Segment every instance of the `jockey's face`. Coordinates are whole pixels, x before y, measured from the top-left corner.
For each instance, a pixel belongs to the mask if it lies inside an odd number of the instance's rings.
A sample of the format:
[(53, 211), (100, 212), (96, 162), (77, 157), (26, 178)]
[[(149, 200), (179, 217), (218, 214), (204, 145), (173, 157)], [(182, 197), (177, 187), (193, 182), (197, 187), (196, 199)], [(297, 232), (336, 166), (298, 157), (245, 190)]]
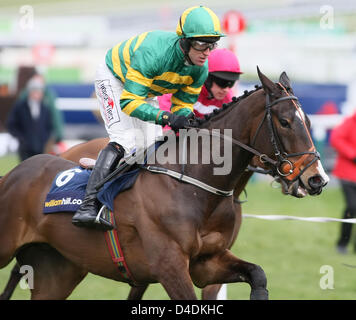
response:
[(193, 64), (199, 66), (203, 66), (211, 52), (211, 51), (208, 47), (207, 49), (203, 51), (199, 51), (191, 47), (188, 54)]
[(219, 86), (213, 81), (212, 83), (211, 90), (210, 88), (212, 95), (213, 93), (214, 98), (218, 100), (223, 100), (229, 92), (230, 88), (228, 87), (223, 88)]

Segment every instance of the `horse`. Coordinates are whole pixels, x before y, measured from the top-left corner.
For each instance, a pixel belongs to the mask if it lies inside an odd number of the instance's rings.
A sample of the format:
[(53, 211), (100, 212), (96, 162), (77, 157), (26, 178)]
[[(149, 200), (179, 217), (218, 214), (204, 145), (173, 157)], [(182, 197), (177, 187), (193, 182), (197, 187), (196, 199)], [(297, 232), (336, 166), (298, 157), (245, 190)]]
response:
[[(74, 161), (79, 163), (82, 158), (96, 159), (99, 153), (109, 142), (109, 138), (98, 138), (74, 146), (61, 154), (60, 155), (62, 158)], [(238, 199), (253, 173), (253, 171), (245, 171), (239, 180), (238, 184), (234, 189), (234, 201), (236, 213), (236, 219), (241, 221), (242, 215), (242, 211), (241, 204)], [(221, 287), (221, 284), (207, 285), (202, 291), (202, 299), (207, 300), (216, 300), (219, 291)], [(131, 288), (128, 297), (129, 300), (137, 300), (141, 299), (148, 286), (141, 286), (135, 287), (135, 286)], [(230, 249), (237, 236), (240, 228), (236, 228), (229, 247)], [(254, 158), (251, 164), (256, 167), (259, 166), (263, 166), (263, 163), (260, 163), (258, 158)], [(12, 273), (15, 279), (20, 280), (15, 270)]]
[[(96, 230), (78, 229), (71, 224), (71, 215), (63, 213), (43, 215), (43, 203), (55, 176), (61, 171), (73, 168), (76, 163), (49, 155), (39, 155), (25, 160), (0, 180), (0, 268), (5, 267), (15, 256), (19, 264), (33, 265), (35, 284), (31, 292), (31, 299), (65, 299), (85, 276), (89, 272), (136, 286), (143, 286), (157, 282), (161, 283), (171, 299), (196, 299), (192, 283), (202, 288), (210, 284), (237, 282), (247, 282), (251, 288), (250, 299), (268, 299), (266, 276), (261, 267), (235, 257), (228, 248), (239, 224), (230, 192), (225, 194), (209, 192), (195, 185), (187, 184), (163, 174), (155, 174), (142, 170), (132, 188), (116, 196), (114, 202), (114, 217), (127, 266), (130, 270), (131, 278), (127, 279), (118, 272), (105, 245), (104, 234)], [(215, 190), (232, 190), (254, 155), (259, 155), (261, 160), (274, 171), (289, 188), (305, 194), (319, 195), (328, 181), (310, 136), (310, 123), (294, 95), (287, 75), (283, 72), (277, 85), (257, 70), (262, 86), (200, 123), (197, 130), (231, 129), (233, 143), (230, 172), (224, 175), (214, 175), (214, 164), (185, 164), (185, 176), (193, 176)], [(182, 170), (179, 163), (168, 163), (162, 166), (173, 171)]]
[[(81, 163), (81, 159), (97, 159), (99, 153), (109, 142), (109, 138), (104, 137), (102, 138), (98, 138), (78, 144), (63, 152), (59, 156), (65, 159), (73, 161), (79, 164)], [(22, 277), (19, 264), (15, 264), (10, 274), (10, 277), (6, 286), (2, 294), (0, 294), (0, 300), (9, 300)], [(253, 171), (245, 171), (234, 190), (234, 201), (236, 208), (236, 219), (241, 220), (242, 210), (239, 197), (253, 173)], [(219, 291), (222, 285), (218, 284), (216, 285), (209, 285), (202, 290), (202, 299), (211, 300), (216, 300)], [(148, 286), (141, 286), (139, 287), (132, 287), (128, 297), (129, 300), (137, 300), (141, 299)], [(229, 248), (231, 247), (238, 234), (239, 228), (236, 229)], [(259, 160), (254, 158), (252, 164), (254, 167), (264, 165), (258, 162)]]

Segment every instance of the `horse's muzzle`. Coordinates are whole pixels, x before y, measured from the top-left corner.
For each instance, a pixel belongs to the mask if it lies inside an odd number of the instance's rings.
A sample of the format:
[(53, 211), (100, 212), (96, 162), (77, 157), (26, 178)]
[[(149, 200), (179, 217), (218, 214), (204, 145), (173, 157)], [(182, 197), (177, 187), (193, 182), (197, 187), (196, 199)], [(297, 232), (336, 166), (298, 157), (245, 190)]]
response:
[(297, 198), (302, 198), (308, 195), (308, 194), (313, 196), (318, 195), (322, 192), (323, 187), (329, 182), (324, 180), (322, 176), (317, 174), (307, 179), (308, 187), (307, 189), (304, 183), (303, 183), (301, 178), (296, 179), (291, 183), (289, 183), (285, 180), (280, 178), (276, 176), (275, 181), (281, 184), (283, 194), (290, 195)]
[(289, 183), (285, 180), (280, 178), (281, 177), (278, 177), (274, 180), (279, 183), (280, 183), (282, 191), (282, 193), (286, 195), (290, 195), (297, 198), (302, 198), (306, 196), (308, 194), (306, 190), (301, 186), (302, 184), (300, 180), (301, 179), (298, 179), (291, 183)]
[(319, 195), (322, 191), (323, 187), (327, 184), (327, 181), (324, 181), (323, 177), (320, 175), (318, 174), (313, 176), (308, 179), (308, 184), (310, 188), (307, 192), (311, 195)]

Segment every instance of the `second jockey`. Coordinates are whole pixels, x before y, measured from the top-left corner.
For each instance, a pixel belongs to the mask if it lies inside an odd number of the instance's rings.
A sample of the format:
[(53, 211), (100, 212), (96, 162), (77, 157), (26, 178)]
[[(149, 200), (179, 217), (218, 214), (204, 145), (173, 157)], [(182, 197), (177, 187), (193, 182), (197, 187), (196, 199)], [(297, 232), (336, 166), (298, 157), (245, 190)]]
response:
[[(232, 89), (242, 73), (240, 69), (240, 64), (235, 54), (231, 51), (227, 49), (216, 49), (210, 54), (208, 59), (209, 71), (209, 75), (202, 88), (197, 101), (193, 106), (194, 110), (193, 110), (196, 117), (202, 118), (207, 114), (212, 113), (216, 109), (221, 108), (224, 104), (232, 101), (233, 93)], [(169, 110), (171, 103), (171, 94), (165, 94), (165, 95), (158, 97), (160, 108), (163, 110)]]
[(214, 109), (221, 108), (223, 104), (231, 102), (233, 95), (232, 88), (239, 79), (241, 73), (239, 62), (235, 54), (231, 51), (227, 49), (215, 49), (208, 58), (209, 66), (209, 75), (202, 89), (198, 99), (194, 106), (194, 112), (196, 116), (201, 118), (206, 114), (208, 114), (214, 111)]

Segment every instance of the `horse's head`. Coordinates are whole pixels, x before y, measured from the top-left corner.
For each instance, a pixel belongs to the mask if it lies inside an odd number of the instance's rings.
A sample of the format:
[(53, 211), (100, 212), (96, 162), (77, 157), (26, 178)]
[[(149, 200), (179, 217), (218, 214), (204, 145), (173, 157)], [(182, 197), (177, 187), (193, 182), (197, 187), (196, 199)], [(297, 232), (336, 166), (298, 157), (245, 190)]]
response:
[(323, 187), (328, 183), (329, 179), (324, 170), (321, 163), (319, 154), (316, 150), (310, 134), (310, 121), (307, 116), (303, 111), (297, 97), (294, 96), (289, 79), (285, 71), (280, 75), (279, 83), (274, 83), (269, 79), (257, 68), (259, 77), (261, 81), (266, 101), (264, 112), (252, 133), (252, 144), (259, 152), (264, 154), (259, 158), (265, 167), (271, 167), (273, 174), (281, 184), (283, 192), (298, 197), (303, 197), (308, 194), (313, 195), (317, 195), (321, 193)]

